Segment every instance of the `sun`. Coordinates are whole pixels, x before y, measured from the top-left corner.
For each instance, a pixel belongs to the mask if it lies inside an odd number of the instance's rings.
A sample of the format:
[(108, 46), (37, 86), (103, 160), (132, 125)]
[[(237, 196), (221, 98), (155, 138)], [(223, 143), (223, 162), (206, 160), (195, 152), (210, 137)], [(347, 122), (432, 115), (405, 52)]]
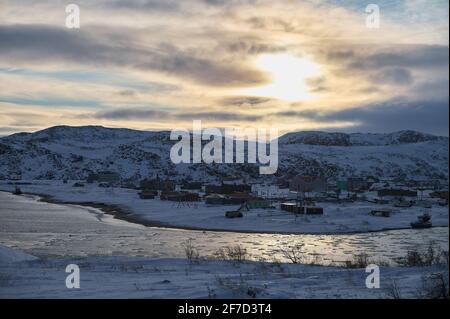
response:
[(256, 66), (260, 69), (270, 74), (271, 79), (271, 83), (262, 86), (245, 89), (243, 93), (258, 96), (270, 97), (282, 100), (291, 101), (299, 101), (312, 99), (313, 95), (308, 89), (306, 82), (307, 79), (320, 75), (320, 67), (309, 59), (288, 54), (266, 54), (259, 56), (256, 60)]

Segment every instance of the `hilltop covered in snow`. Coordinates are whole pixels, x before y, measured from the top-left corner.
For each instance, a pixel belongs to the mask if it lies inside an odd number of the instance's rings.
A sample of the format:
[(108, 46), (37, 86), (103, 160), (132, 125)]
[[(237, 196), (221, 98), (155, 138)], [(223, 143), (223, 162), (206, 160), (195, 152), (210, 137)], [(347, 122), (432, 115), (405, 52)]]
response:
[(0, 138), (0, 179), (85, 179), (90, 173), (105, 170), (116, 171), (124, 179), (138, 180), (157, 175), (164, 178), (215, 181), (223, 179), (242, 178), (249, 180), (255, 180), (281, 178), (298, 174), (321, 175), (331, 178), (360, 175), (383, 177), (399, 176), (413, 178), (448, 179), (448, 138), (435, 136), (412, 131), (404, 131), (388, 134), (356, 134), (313, 132), (299, 132), (287, 134), (279, 138), (279, 169), (275, 176), (260, 176), (257, 164), (186, 164), (174, 165), (170, 159), (170, 149), (175, 142), (170, 140), (170, 132), (158, 132), (90, 126), (79, 127), (57, 126), (33, 133), (20, 133)]

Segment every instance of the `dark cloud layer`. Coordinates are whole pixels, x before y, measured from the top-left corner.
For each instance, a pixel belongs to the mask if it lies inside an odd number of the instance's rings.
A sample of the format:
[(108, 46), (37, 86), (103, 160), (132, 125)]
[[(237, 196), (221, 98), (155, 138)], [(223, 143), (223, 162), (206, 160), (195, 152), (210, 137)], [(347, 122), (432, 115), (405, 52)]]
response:
[(399, 100), (401, 101), (390, 101), (383, 103), (367, 105), (355, 108), (324, 114), (312, 110), (306, 111), (294, 111), (280, 112), (274, 115), (281, 117), (296, 117), (310, 119), (325, 123), (338, 122), (351, 122), (360, 123), (350, 129), (346, 128), (341, 130), (348, 132), (350, 131), (359, 132), (392, 132), (400, 130), (412, 129), (433, 134), (449, 136), (449, 101), (436, 101), (408, 102)]
[(402, 68), (390, 68), (381, 71), (374, 76), (374, 80), (378, 83), (383, 84), (404, 85), (408, 85), (413, 83), (413, 78), (410, 71), (406, 69)]
[(444, 69), (449, 67), (449, 50), (448, 46), (434, 45), (404, 45), (402, 46), (398, 46), (388, 49), (379, 49), (372, 53), (354, 52), (351, 51), (341, 55), (336, 53), (331, 55), (332, 57), (342, 61), (349, 61), (348, 68), (364, 70), (377, 69), (388, 67), (403, 68), (426, 69)]
[(230, 97), (224, 98), (220, 100), (220, 104), (226, 106), (242, 106), (249, 105), (253, 106), (271, 101), (271, 100), (272, 99), (263, 97), (243, 96), (237, 96), (233, 97)]
[(159, 121), (173, 121), (177, 120), (190, 121), (196, 120), (221, 121), (227, 122), (231, 121), (235, 122), (246, 121), (255, 121), (263, 119), (263, 116), (257, 115), (248, 115), (235, 112), (172, 112), (162, 111), (146, 108), (117, 108), (119, 109), (108, 110), (104, 110), (92, 113), (85, 113), (76, 117), (86, 119), (91, 118), (118, 121), (127, 121), (131, 120), (146, 121), (158, 120)]
[(187, 53), (173, 45), (162, 43), (153, 48), (142, 48), (132, 45), (132, 39), (125, 35), (115, 34), (114, 38), (121, 41), (109, 42), (113, 35), (97, 32), (95, 38), (88, 28), (74, 32), (68, 29), (39, 25), (11, 25), (9, 26), (0, 26), (0, 57), (11, 62), (49, 62), (62, 61), (81, 64), (89, 66), (103, 66), (130, 67), (140, 70), (153, 70), (195, 81), (204, 85), (215, 86), (235, 86), (260, 84), (266, 82), (266, 77), (262, 72), (224, 61), (197, 56), (192, 52)]
[(164, 119), (168, 117), (169, 113), (162, 111), (145, 109), (135, 108), (122, 108), (124, 109), (119, 109), (100, 111), (93, 114), (87, 114), (83, 116), (88, 117), (93, 117), (97, 119), (120, 120), (139, 120), (160, 119)]

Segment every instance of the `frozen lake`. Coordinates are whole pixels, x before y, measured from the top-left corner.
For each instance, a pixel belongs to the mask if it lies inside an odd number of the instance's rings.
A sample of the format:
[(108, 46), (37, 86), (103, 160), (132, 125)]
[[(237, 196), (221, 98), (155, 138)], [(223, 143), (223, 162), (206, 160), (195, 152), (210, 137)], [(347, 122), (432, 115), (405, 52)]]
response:
[(246, 248), (253, 259), (284, 260), (281, 249), (298, 244), (304, 244), (304, 252), (310, 255), (319, 255), (322, 263), (342, 262), (351, 258), (353, 254), (365, 252), (377, 260), (386, 260), (404, 255), (408, 249), (427, 246), (431, 241), (443, 247), (448, 247), (449, 232), (447, 227), (439, 227), (422, 230), (405, 229), (370, 233), (327, 235), (292, 235), (199, 231), (162, 228), (158, 227), (147, 227), (118, 220), (97, 210), (74, 205), (63, 205), (40, 202), (36, 196), (17, 196), (4, 192), (0, 192), (0, 244), (25, 251), (41, 257), (74, 256), (134, 256), (157, 257), (185, 257), (182, 244), (190, 238), (203, 256), (211, 255), (220, 248), (238, 244)]

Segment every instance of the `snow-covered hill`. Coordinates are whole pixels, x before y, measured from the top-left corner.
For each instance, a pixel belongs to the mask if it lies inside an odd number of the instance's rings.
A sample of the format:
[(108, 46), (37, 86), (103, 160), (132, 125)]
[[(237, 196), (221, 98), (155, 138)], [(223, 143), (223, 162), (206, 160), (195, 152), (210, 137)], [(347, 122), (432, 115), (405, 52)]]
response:
[(137, 180), (158, 175), (173, 179), (200, 179), (206, 181), (220, 180), (224, 178), (269, 179), (297, 174), (307, 174), (324, 175), (330, 178), (360, 175), (369, 175), (381, 177), (398, 176), (437, 178), (448, 179), (448, 161), (449, 141), (447, 137), (440, 137), (412, 131), (402, 131), (389, 134), (356, 134), (313, 132), (299, 132), (287, 134), (279, 138), (279, 168), (276, 176), (260, 176), (258, 166), (253, 164), (186, 164), (174, 165), (170, 160), (170, 149), (174, 142), (169, 140), (170, 132), (157, 132), (87, 126), (79, 127), (57, 126), (33, 133), (22, 133), (0, 138), (0, 179), (20, 178), (25, 179), (84, 179), (92, 172), (107, 170), (118, 172), (125, 179)]

